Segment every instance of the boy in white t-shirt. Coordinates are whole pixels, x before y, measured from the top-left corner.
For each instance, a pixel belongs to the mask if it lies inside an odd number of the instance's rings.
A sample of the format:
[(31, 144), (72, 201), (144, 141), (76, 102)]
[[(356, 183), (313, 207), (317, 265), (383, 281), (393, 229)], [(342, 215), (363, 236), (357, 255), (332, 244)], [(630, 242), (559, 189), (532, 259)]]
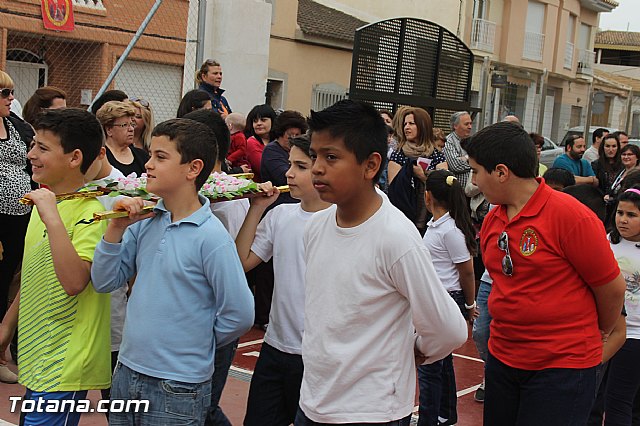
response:
[[(129, 286), (125, 285), (110, 293), (111, 297), (110, 315), (111, 323), (111, 372), (115, 369), (122, 340), (122, 334), (125, 320)], [(110, 164), (106, 155), (105, 141), (103, 139), (103, 145), (98, 156), (91, 165), (85, 174), (86, 185), (105, 186), (107, 180), (113, 180), (126, 177), (121, 171)], [(105, 211), (113, 210), (113, 204), (124, 196), (112, 197), (108, 195), (104, 195), (96, 198), (103, 206)], [(107, 400), (110, 399), (111, 387), (101, 390), (102, 398)], [(105, 414), (108, 419), (108, 413)]]
[(343, 100), (320, 112), (312, 112), (310, 120), (313, 183), (322, 200), (336, 204), (310, 218), (306, 229), (304, 243), (306, 264), (304, 337), (302, 347), (304, 366), (299, 409), (295, 422), (296, 426), (327, 424), (373, 423), (387, 425), (409, 425), (415, 401), (416, 363), (437, 361), (465, 342), (468, 333), (465, 321), (456, 304), (445, 291), (431, 263), (431, 258), (414, 225), (375, 188), (386, 157), (386, 129), (383, 120), (372, 106), (365, 103)]
[(293, 423), (297, 411), (303, 370), (301, 351), (304, 317), (304, 265), (303, 238), (305, 225), (315, 212), (325, 209), (331, 205), (321, 200), (312, 183), (308, 135), (291, 139), (291, 149), (289, 153), (290, 169), (285, 173), (292, 197), (302, 202), (294, 204), (281, 204), (272, 210), (259, 222), (265, 210), (278, 199), (278, 191), (268, 183), (262, 187), (272, 196), (254, 198), (246, 218), (236, 240), (237, 249), (245, 271), (251, 270), (260, 263), (274, 259), (274, 290), (268, 327), (252, 379), (248, 397), (247, 412), (244, 421), (244, 426), (275, 426)]

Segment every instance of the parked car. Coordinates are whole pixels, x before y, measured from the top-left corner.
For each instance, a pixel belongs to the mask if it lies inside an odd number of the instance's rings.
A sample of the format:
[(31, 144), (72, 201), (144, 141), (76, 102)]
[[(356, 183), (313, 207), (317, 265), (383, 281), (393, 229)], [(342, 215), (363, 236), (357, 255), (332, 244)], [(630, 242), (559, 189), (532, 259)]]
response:
[[(584, 131), (584, 126), (578, 126), (569, 129), (560, 143), (560, 147), (564, 147), (567, 140), (571, 137), (575, 135), (583, 135)], [(591, 146), (593, 138), (592, 137), (594, 131), (599, 128), (605, 128), (609, 130), (609, 134), (618, 131), (618, 129), (604, 127), (602, 126), (590, 126), (588, 136), (586, 142), (587, 148)]]
[(544, 136), (544, 143), (542, 147), (542, 151), (540, 157), (540, 162), (550, 168), (557, 157), (564, 153), (564, 149), (558, 146), (552, 141), (548, 138)]

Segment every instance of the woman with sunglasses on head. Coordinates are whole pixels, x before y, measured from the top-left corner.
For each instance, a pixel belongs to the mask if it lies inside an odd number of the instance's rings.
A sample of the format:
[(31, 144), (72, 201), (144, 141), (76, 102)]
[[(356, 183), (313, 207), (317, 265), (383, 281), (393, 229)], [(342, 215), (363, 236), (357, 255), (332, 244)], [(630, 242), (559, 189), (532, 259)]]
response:
[[(11, 112), (11, 105), (14, 99), (14, 83), (10, 76), (4, 72), (0, 70), (0, 241), (2, 252), (0, 259), (0, 319), (6, 313), (8, 306), (8, 299), (9, 287), (22, 257), (25, 235), (30, 216), (31, 207), (19, 203), (18, 200), (32, 190), (32, 182), (30, 178), (31, 166), (27, 158), (27, 153), (34, 136), (31, 126)], [(0, 365), (0, 381), (7, 383), (13, 383), (17, 382), (17, 376), (4, 365)]]
[(149, 152), (152, 131), (155, 126), (153, 112), (150, 104), (147, 100), (133, 97), (130, 100), (135, 110), (135, 115), (134, 117), (136, 125), (134, 132), (133, 146), (146, 152)]
[(138, 176), (146, 172), (145, 165), (150, 156), (143, 150), (133, 146), (134, 132), (136, 126), (135, 117), (135, 109), (130, 102), (111, 101), (104, 104), (97, 112), (96, 116), (102, 125), (106, 138), (106, 145), (107, 157), (111, 165), (121, 171), (126, 177), (133, 172)]

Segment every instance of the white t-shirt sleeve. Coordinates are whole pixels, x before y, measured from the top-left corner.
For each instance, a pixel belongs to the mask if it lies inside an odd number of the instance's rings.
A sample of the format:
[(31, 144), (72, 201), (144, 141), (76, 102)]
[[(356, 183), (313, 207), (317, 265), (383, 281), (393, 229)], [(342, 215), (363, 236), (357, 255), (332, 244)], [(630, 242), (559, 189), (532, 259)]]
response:
[(255, 237), (251, 249), (263, 262), (267, 262), (273, 257), (273, 244), (275, 223), (278, 215), (274, 214), (278, 209), (273, 209), (268, 212), (266, 216), (262, 219), (257, 228)]
[(471, 259), (470, 253), (466, 245), (464, 234), (462, 232), (459, 228), (455, 227), (451, 232), (447, 232), (442, 237), (443, 243), (450, 257), (451, 261), (455, 264), (463, 263)]
[(417, 336), (416, 345), (418, 349), (427, 359), (426, 363), (432, 363), (443, 358), (466, 342), (467, 336), (467, 328), (465, 320), (455, 302), (444, 289), (432, 264), (431, 257), (427, 249), (423, 247), (416, 247), (407, 252), (391, 266), (390, 271), (391, 277), (399, 292), (408, 299), (411, 309), (412, 320)]

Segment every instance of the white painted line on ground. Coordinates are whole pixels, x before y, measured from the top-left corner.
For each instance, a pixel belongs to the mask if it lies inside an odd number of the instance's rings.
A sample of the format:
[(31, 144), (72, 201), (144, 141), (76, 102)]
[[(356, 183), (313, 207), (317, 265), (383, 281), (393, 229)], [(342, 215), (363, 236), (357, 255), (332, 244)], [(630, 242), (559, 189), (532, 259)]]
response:
[(474, 392), (482, 385), (480, 384), (473, 386), (459, 391), (458, 390), (457, 395), (458, 399), (460, 397), (468, 394)]
[(464, 355), (453, 353), (453, 356), (461, 358), (478, 362), (483, 363), (485, 362), (482, 359), (471, 357)]
[(255, 340), (242, 343), (238, 344), (238, 348), (242, 348), (245, 347), (259, 344), (263, 343), (264, 340), (262, 339), (257, 339), (259, 340)]
[(256, 351), (252, 351), (252, 352), (243, 353), (242, 355), (244, 356), (248, 356), (259, 357), (260, 353), (261, 352)]
[[(461, 390), (457, 392), (457, 396), (458, 398), (473, 392), (479, 388), (482, 385), (480, 384)], [(413, 410), (413, 414), (417, 414), (419, 410), (419, 405), (415, 405)]]
[(18, 426), (12, 423), (10, 423), (0, 419), (0, 426)]
[[(253, 371), (251, 370), (246, 369), (238, 367), (232, 365), (230, 368), (230, 369), (235, 371), (241, 373), (247, 374), (251, 376), (253, 375)], [(0, 426), (2, 426), (1, 424)]]

